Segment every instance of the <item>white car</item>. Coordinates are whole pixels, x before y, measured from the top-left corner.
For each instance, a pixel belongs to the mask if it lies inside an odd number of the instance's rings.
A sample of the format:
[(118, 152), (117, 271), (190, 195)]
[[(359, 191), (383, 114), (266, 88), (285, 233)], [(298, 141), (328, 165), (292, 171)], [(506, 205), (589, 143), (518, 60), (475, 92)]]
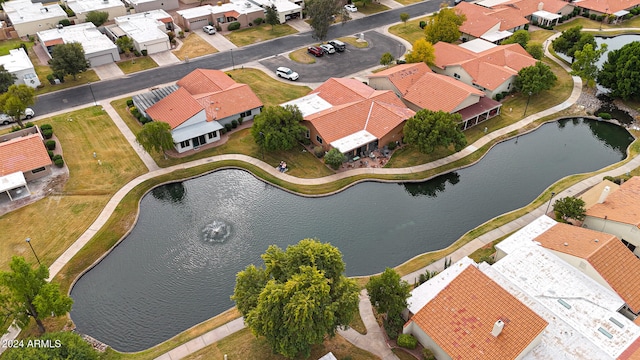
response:
[(278, 67), (276, 71), (277, 76), (283, 78), (288, 79), (294, 81), (298, 79), (299, 77), (298, 73), (286, 67)]
[(334, 54), (336, 51), (334, 47), (332, 45), (328, 44), (323, 44), (319, 47), (327, 54)]
[[(7, 125), (14, 122), (14, 119), (10, 116), (6, 114), (2, 113), (0, 113), (0, 124), (5, 125)], [(30, 119), (34, 117), (35, 116), (35, 112), (30, 108), (26, 108), (23, 117), (23, 119)]]
[(345, 7), (343, 8), (349, 12), (357, 12), (358, 10), (356, 6), (352, 4), (348, 4), (344, 6)]
[(207, 25), (203, 27), (203, 31), (208, 34), (211, 35), (215, 34), (216, 32), (216, 28), (210, 25)]

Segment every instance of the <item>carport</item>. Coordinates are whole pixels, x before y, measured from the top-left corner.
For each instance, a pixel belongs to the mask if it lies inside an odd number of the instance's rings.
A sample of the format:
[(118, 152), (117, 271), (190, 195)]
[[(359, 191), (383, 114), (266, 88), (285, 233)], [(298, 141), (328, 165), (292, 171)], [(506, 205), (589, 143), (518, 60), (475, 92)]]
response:
[(30, 192), (28, 188), (26, 180), (22, 172), (15, 172), (2, 177), (0, 177), (0, 192), (6, 192), (12, 202), (13, 201), (20, 198), (28, 196)]

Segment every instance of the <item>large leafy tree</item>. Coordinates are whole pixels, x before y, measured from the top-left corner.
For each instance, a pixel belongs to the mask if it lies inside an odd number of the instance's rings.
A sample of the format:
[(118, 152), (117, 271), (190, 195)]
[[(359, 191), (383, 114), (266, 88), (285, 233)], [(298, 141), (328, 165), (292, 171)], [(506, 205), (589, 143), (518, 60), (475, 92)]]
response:
[(286, 150), (292, 149), (302, 138), (306, 130), (300, 123), (303, 119), (302, 114), (297, 106), (287, 105), (283, 107), (279, 106), (273, 106), (264, 108), (262, 112), (254, 118), (251, 133), (256, 143), (262, 148), (269, 151)]
[(380, 65), (387, 66), (387, 67), (394, 61), (394, 57), (393, 56), (390, 52), (383, 53), (380, 59)]
[(294, 245), (288, 247), (285, 251), (272, 244), (262, 256), (265, 266), (261, 269), (251, 265), (237, 275), (233, 298), (248, 325), (256, 336), (264, 336), (273, 351), (290, 358), (302, 353), (305, 357), (309, 357), (311, 345), (322, 343), (326, 335), (334, 336), (337, 328), (347, 325), (357, 313), (358, 303), (358, 288), (354, 281), (344, 276), (345, 265), (339, 250), (329, 244), (310, 239), (305, 239)]
[(334, 0), (310, 0), (306, 2), (306, 7), (307, 13), (311, 19), (310, 24), (313, 30), (312, 37), (317, 40), (324, 41), (326, 38), (328, 30), (333, 21), (334, 16), (340, 13), (340, 8), (339, 3)]
[(527, 43), (528, 43), (530, 39), (530, 35), (528, 31), (526, 30), (517, 30), (513, 35), (506, 39), (502, 42), (503, 45), (510, 44), (516, 44), (516, 43), (521, 45), (523, 49), (527, 49)]
[(601, 57), (607, 50), (607, 44), (603, 44), (599, 49), (594, 48), (592, 44), (585, 44), (583, 50), (578, 50), (574, 53), (575, 59), (571, 66), (572, 70), (570, 74), (578, 76), (586, 80), (587, 86), (595, 86), (595, 80), (599, 71), (597, 63)]
[(554, 86), (557, 80), (556, 75), (552, 72), (550, 67), (539, 60), (535, 65), (523, 68), (519, 72), (514, 85), (517, 90), (525, 94), (531, 93), (533, 95), (537, 94)]
[(127, 55), (129, 54), (131, 50), (134, 46), (133, 40), (127, 36), (125, 35), (126, 36), (119, 37), (115, 42), (119, 49)]
[(17, 122), (20, 127), (24, 127), (22, 120), (22, 116), (24, 115), (26, 108), (34, 104), (36, 98), (34, 89), (24, 84), (18, 85), (11, 85), (5, 93), (0, 96), (0, 109), (6, 114), (12, 117)]
[(467, 18), (464, 14), (458, 14), (454, 8), (447, 8), (446, 2), (438, 13), (431, 17), (424, 29), (425, 36), (427, 41), (433, 44), (437, 43), (439, 41), (443, 41), (449, 43), (457, 42), (461, 35), (459, 28)]
[(531, 56), (537, 60), (539, 60), (543, 58), (544, 54), (544, 50), (542, 44), (535, 42), (531, 42), (527, 44), (526, 50)]
[(34, 319), (41, 333), (46, 331), (42, 319), (51, 316), (61, 316), (70, 311), (73, 301), (70, 297), (60, 292), (58, 284), (51, 283), (46, 281), (49, 276), (49, 270), (44, 264), (35, 269), (21, 257), (14, 256), (10, 264), (11, 271), (5, 272), (0, 272), (0, 310), (5, 319), (12, 318), (17, 322), (19, 326), (24, 327), (28, 325), (30, 318)]
[(460, 151), (467, 143), (466, 138), (459, 128), (459, 124), (462, 119), (460, 114), (452, 114), (441, 111), (436, 112), (424, 109), (419, 111), (411, 118), (407, 120), (403, 131), (407, 142), (416, 146), (422, 152), (427, 153), (431, 153), (438, 147), (448, 147), (453, 144), (456, 151)]
[[(71, 332), (56, 332), (52, 333), (47, 333), (38, 338), (30, 338), (18, 340), (18, 345), (22, 344), (23, 346), (12, 347), (5, 352), (2, 357), (3, 360), (56, 360), (67, 359), (98, 360), (98, 354), (89, 343), (83, 340), (78, 334)], [(37, 340), (43, 342), (53, 345), (47, 348), (43, 348), (38, 346), (27, 346)]]
[(145, 124), (140, 132), (136, 136), (136, 140), (148, 153), (155, 152), (160, 152), (164, 154), (167, 151), (174, 148), (174, 144), (171, 132), (171, 128), (169, 124), (161, 121), (152, 121)]
[(98, 27), (104, 24), (108, 20), (109, 14), (108, 12), (100, 11), (91, 11), (87, 13), (86, 17), (86, 21), (89, 22), (93, 23), (96, 27)]
[(266, 8), (265, 18), (265, 22), (270, 25), (271, 25), (271, 31), (275, 30), (274, 29), (274, 26), (280, 24), (279, 16), (275, 5), (271, 5), (271, 6)]
[(584, 220), (586, 212), (585, 206), (585, 202), (581, 199), (573, 197), (565, 197), (555, 201), (553, 205), (553, 209), (557, 220), (566, 222), (570, 219), (574, 219), (580, 221)]
[(433, 65), (435, 61), (435, 50), (432, 44), (425, 39), (421, 38), (414, 42), (412, 50), (408, 53), (405, 57), (407, 63), (414, 63), (423, 62), (429, 65)]
[(626, 100), (635, 100), (640, 99), (640, 42), (635, 41), (625, 45), (621, 49), (609, 52), (607, 60), (603, 65), (597, 77), (599, 84), (611, 90), (611, 95), (615, 97), (619, 97)]
[(61, 75), (72, 75), (75, 81), (77, 74), (87, 70), (90, 66), (89, 62), (85, 57), (85, 53), (82, 45), (78, 42), (72, 42), (70, 43), (57, 45), (53, 48), (52, 55), (52, 59), (49, 60), (49, 64), (54, 72), (55, 73)]
[(386, 268), (384, 272), (380, 275), (371, 277), (366, 286), (367, 291), (370, 299), (377, 312), (387, 314), (387, 317), (392, 317), (399, 316), (407, 306), (407, 300), (410, 295), (411, 287), (406, 281), (402, 280), (399, 274), (393, 268)]
[(16, 76), (5, 69), (4, 65), (0, 65), (0, 93), (3, 93), (7, 91), (10, 86), (14, 84), (14, 83), (17, 78)]
[(595, 50), (597, 46), (594, 35), (590, 33), (581, 32), (582, 26), (575, 26), (562, 32), (562, 35), (553, 40), (552, 44), (555, 51), (569, 56), (573, 61), (576, 50), (582, 50), (585, 44), (591, 44)]

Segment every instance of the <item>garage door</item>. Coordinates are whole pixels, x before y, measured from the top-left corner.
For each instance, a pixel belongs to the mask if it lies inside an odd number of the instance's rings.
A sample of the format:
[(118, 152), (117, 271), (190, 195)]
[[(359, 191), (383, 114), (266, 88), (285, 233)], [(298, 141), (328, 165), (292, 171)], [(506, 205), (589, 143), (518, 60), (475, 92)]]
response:
[(147, 44), (146, 48), (148, 53), (149, 54), (153, 54), (169, 50), (170, 49), (168, 40), (166, 42), (151, 44)]
[(89, 60), (92, 68), (93, 67), (94, 67), (111, 63), (115, 62), (114, 61), (112, 54), (108, 53), (106, 54), (99, 55), (89, 58)]
[(202, 27), (206, 25), (208, 25), (208, 19), (206, 18), (202, 18), (204, 19), (198, 19), (190, 20), (189, 23), (190, 29), (194, 30)]

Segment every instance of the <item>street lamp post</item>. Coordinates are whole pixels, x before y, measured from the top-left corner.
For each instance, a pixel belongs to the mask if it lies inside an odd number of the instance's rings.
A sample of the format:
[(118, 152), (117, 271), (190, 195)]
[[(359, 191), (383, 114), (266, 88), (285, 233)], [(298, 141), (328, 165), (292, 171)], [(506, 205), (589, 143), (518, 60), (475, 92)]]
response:
[(30, 238), (26, 238), (26, 241), (29, 245), (35, 257), (38, 262), (39, 265), (41, 265), (41, 263), (32, 245), (31, 244), (31, 240)]
[(532, 92), (530, 90), (528, 93), (528, 98), (525, 108), (523, 116), (526, 116), (527, 111), (531, 96), (532, 96)]
[(264, 152), (264, 145), (265, 147), (264, 141), (266, 140), (265, 136), (263, 132), (259, 132), (259, 133), (262, 137), (263, 138), (263, 142), (261, 146), (262, 152), (262, 159), (264, 160), (265, 157)]
[(556, 193), (555, 192), (551, 192), (551, 196), (548, 203), (545, 213), (545, 215), (547, 214), (552, 200)]
[(93, 98), (94, 106), (98, 106), (97, 105), (96, 99), (94, 93), (92, 89), (92, 85), (91, 82), (88, 82), (88, 83), (92, 97)]

